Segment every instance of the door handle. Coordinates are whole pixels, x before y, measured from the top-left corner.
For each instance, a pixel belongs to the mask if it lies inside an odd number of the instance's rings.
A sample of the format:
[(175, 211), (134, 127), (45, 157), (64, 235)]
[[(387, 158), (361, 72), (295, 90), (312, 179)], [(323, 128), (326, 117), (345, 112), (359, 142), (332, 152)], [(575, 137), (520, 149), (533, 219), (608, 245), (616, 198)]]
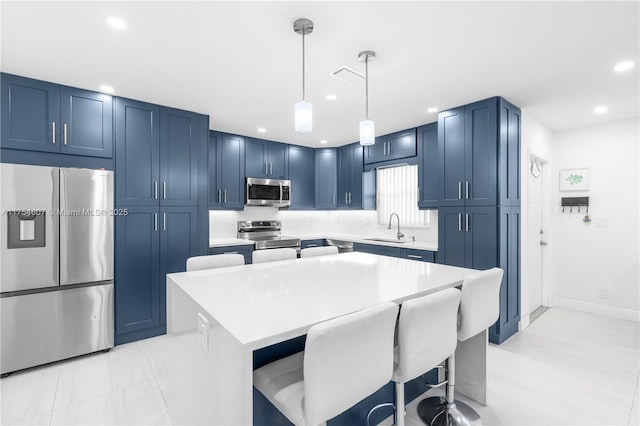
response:
[(166, 231), (166, 213), (163, 213), (163, 231)]
[(280, 203), (282, 203), (283, 195), (283, 187), (282, 183), (279, 183), (280, 197)]
[(345, 192), (345, 204), (348, 204), (348, 192)]
[(52, 122), (52, 144), (55, 144), (56, 142), (56, 127), (55, 122)]
[(308, 244), (306, 247), (308, 248), (313, 247), (318, 247), (318, 244)]
[(540, 243), (541, 246), (545, 246), (548, 245), (548, 242), (543, 240), (541, 240)]
[(67, 144), (67, 123), (63, 124), (63, 143), (66, 147)]
[(469, 199), (469, 181), (466, 181), (465, 188), (465, 199)]
[(273, 169), (271, 161), (269, 164), (269, 174), (273, 174)]
[(225, 252), (222, 254), (238, 254), (238, 251), (231, 251), (229, 252)]
[(467, 212), (465, 215), (465, 231), (468, 232), (469, 232), (469, 215)]
[(221, 189), (218, 189), (218, 203), (221, 203), (222, 202), (221, 195)]
[(336, 202), (336, 195), (337, 194), (333, 193), (333, 203), (335, 206)]
[(462, 183), (460, 180), (458, 183), (458, 199), (462, 199)]
[(461, 232), (462, 230), (462, 215), (460, 212), (458, 215), (458, 231)]
[(163, 181), (163, 199), (166, 199), (167, 198), (166, 193), (167, 186), (166, 181)]
[(227, 191), (228, 190), (224, 189), (224, 203), (228, 202), (227, 201)]
[(154, 181), (154, 199), (158, 200), (158, 181)]
[(422, 259), (422, 256), (408, 254), (407, 257), (413, 259)]
[(156, 213), (154, 213), (154, 231), (158, 231), (158, 214)]
[(264, 162), (265, 175), (268, 174), (268, 163), (266, 162)]

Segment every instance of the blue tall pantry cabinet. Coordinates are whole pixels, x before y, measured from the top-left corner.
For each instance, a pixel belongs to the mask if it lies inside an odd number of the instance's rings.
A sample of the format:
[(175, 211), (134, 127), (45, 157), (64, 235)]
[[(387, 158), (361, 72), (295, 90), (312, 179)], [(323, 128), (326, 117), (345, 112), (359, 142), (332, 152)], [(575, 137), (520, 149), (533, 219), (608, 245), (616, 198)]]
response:
[(438, 257), (438, 263), (484, 270), (496, 266), (505, 270), (500, 292), (500, 318), (490, 329), (489, 340), (494, 343), (501, 343), (517, 331), (520, 312), (520, 110), (502, 98), (495, 97), (440, 113), (438, 119), (438, 146), (439, 172)]
[(115, 264), (116, 345), (166, 333), (166, 274), (183, 271), (188, 257), (206, 253), (208, 237), (197, 229), (207, 229), (207, 150), (208, 118), (202, 115), (126, 99), (118, 98), (116, 102), (116, 207), (127, 210), (129, 214), (116, 217)]

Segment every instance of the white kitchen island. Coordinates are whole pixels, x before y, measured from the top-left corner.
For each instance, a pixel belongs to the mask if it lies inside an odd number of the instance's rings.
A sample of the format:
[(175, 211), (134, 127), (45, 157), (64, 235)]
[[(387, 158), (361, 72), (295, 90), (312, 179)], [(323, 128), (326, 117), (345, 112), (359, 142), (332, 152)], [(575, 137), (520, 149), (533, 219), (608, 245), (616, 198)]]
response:
[[(401, 303), (405, 300), (459, 285), (474, 270), (390, 257), (355, 252), (335, 255), (167, 275), (167, 368), (170, 372), (160, 385), (169, 390), (166, 401), (173, 424), (204, 424), (247, 425), (253, 423), (253, 359), (254, 351), (304, 335), (312, 325), (387, 301)], [(485, 404), (486, 380), (486, 353), (487, 337), (484, 333), (458, 347), (457, 391)]]

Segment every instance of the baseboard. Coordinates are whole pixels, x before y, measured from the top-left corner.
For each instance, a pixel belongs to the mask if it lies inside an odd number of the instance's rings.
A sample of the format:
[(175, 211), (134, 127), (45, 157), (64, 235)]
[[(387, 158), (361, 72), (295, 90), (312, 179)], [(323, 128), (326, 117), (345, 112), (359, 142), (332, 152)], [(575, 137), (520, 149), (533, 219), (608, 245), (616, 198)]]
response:
[(518, 324), (518, 331), (521, 331), (528, 327), (530, 324), (530, 314), (528, 313), (521, 315), (521, 319)]
[(640, 322), (640, 311), (603, 305), (555, 296), (552, 299), (552, 306), (567, 308), (597, 314), (614, 318), (627, 320), (636, 322)]

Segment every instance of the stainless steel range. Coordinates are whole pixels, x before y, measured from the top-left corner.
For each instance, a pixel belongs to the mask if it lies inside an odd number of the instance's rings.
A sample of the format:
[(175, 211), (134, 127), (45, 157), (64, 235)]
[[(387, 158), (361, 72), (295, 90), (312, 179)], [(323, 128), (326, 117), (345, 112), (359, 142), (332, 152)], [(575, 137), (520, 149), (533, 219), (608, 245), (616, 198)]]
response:
[(255, 250), (281, 248), (293, 248), (299, 251), (300, 247), (300, 239), (295, 237), (282, 236), (281, 231), (282, 225), (280, 220), (261, 220), (259, 221), (237, 221), (237, 238), (241, 239), (245, 239), (255, 242)]

